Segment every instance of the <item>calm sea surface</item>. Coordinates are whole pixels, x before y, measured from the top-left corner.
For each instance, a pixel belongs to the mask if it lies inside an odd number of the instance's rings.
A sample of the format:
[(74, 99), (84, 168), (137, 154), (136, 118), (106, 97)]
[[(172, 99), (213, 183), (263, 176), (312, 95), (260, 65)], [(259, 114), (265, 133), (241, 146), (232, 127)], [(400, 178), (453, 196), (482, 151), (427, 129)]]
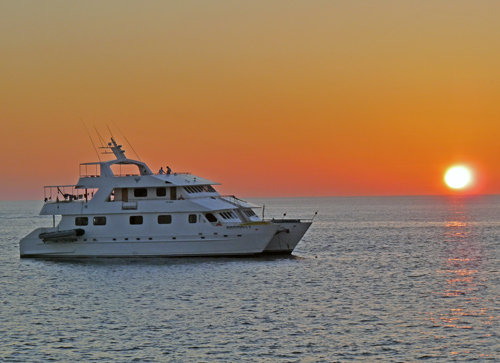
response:
[(264, 199), (250, 201), (266, 205), (266, 217), (310, 217), (319, 209), (315, 222), (291, 257), (227, 258), (35, 260), (19, 258), (19, 239), (38, 226), (50, 226), (53, 218), (38, 216), (41, 202), (0, 202), (0, 362), (68, 362), (72, 361), (135, 362), (401, 362), (500, 361), (500, 196), (474, 197), (405, 197)]

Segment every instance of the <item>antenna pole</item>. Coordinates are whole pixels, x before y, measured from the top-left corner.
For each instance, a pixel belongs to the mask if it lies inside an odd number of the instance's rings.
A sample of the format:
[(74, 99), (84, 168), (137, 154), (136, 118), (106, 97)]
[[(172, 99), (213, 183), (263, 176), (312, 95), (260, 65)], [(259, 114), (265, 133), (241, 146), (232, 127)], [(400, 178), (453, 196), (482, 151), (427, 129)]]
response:
[(114, 137), (110, 129), (108, 124), (106, 125), (111, 136), (111, 138), (115, 138)]
[(101, 148), (104, 148), (106, 144), (106, 143), (99, 133), (95, 125), (94, 124), (94, 128), (97, 134), (101, 144)]
[(317, 215), (319, 210), (317, 210), (313, 216), (314, 217), (310, 220), (313, 221), (316, 216)]
[(95, 151), (100, 162), (101, 162), (101, 160), (98, 152), (96, 147), (90, 134), (87, 128), (82, 119), (80, 119), (90, 139)]

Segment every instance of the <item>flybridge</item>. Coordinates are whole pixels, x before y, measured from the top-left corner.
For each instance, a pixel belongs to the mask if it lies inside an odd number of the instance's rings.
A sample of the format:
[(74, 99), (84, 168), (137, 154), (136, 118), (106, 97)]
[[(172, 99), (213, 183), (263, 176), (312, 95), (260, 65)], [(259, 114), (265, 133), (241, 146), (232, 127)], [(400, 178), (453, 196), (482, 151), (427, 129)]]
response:
[[(80, 178), (95, 177), (107, 177), (126, 176), (149, 175), (153, 175), (153, 173), (145, 163), (127, 158), (123, 149), (122, 151), (122, 145), (118, 145), (112, 137), (110, 142), (107, 146), (99, 147), (106, 150), (102, 154), (114, 154), (116, 158), (115, 160), (98, 162), (84, 163), (80, 164)], [(127, 169), (124, 173), (121, 169)], [(109, 152), (110, 149), (113, 152)]]
[(125, 178), (120, 181), (123, 187), (137, 186), (140, 181), (154, 187), (162, 186), (169, 184), (178, 186), (199, 185), (207, 186), (221, 184), (203, 178), (197, 177), (185, 172), (181, 173), (162, 173), (161, 171), (157, 174), (153, 173), (150, 169), (144, 162), (127, 158), (121, 144), (117, 144), (112, 137), (110, 143), (100, 148), (105, 150), (103, 154), (114, 154), (116, 159), (108, 161), (103, 161), (80, 164), (80, 179), (78, 184), (97, 188), (108, 185), (104, 178), (113, 177), (120, 177)]
[[(145, 163), (127, 158), (121, 145), (117, 144), (112, 137), (110, 143), (100, 148), (105, 149), (104, 154), (111, 154), (115, 156), (114, 160), (85, 163), (80, 164), (80, 178), (77, 184), (73, 185), (48, 186), (44, 188), (44, 199), (46, 204), (65, 202), (89, 202), (101, 188), (103, 193), (99, 193), (101, 201), (112, 201), (114, 192), (117, 188), (122, 193), (120, 188), (130, 188), (131, 192), (137, 188), (159, 188), (163, 190), (167, 187), (185, 187), (178, 191), (180, 199), (184, 190), (188, 194), (200, 192), (217, 193), (211, 185), (220, 184), (206, 179), (194, 176), (189, 173), (177, 173), (169, 174), (162, 173), (154, 174)], [(177, 191), (172, 190), (168, 194), (177, 196)], [(119, 181), (113, 178), (120, 178)]]

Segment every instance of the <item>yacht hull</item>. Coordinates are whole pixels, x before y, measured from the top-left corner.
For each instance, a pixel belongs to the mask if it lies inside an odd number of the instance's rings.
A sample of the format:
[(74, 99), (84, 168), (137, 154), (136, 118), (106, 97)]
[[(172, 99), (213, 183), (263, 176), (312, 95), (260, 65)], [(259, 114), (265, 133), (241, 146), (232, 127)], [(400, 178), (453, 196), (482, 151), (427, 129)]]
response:
[(278, 230), (264, 250), (262, 254), (291, 254), (309, 228), (312, 224), (312, 221), (304, 222), (299, 220), (285, 219), (279, 220), (271, 220), (271, 222), (279, 226)]
[(38, 229), (34, 231), (20, 241), (20, 257), (55, 257), (59, 258), (90, 257), (169, 257), (192, 256), (233, 256), (254, 255), (262, 253), (277, 231), (278, 226), (270, 224), (268, 225), (259, 225), (258, 230), (239, 230), (237, 234), (217, 236), (198, 236), (178, 235), (174, 237), (138, 237), (116, 238), (115, 239), (94, 237), (84, 241), (82, 237), (76, 241), (60, 242), (44, 242), (38, 236), (42, 229)]

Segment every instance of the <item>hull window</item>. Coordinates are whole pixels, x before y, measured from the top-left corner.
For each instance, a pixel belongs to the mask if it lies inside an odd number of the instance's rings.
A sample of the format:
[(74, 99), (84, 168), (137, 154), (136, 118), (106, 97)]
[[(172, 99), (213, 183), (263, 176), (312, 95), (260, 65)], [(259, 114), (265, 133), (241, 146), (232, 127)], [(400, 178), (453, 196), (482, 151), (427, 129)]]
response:
[(130, 224), (133, 225), (138, 225), (143, 224), (143, 216), (130, 216)]
[(159, 215), (158, 218), (158, 224), (171, 224), (172, 222), (172, 216), (170, 215)]
[(88, 225), (88, 217), (76, 217), (75, 220), (75, 225), (78, 226), (84, 226)]
[(96, 225), (106, 225), (106, 217), (104, 216), (97, 216), (93, 218), (93, 224)]

